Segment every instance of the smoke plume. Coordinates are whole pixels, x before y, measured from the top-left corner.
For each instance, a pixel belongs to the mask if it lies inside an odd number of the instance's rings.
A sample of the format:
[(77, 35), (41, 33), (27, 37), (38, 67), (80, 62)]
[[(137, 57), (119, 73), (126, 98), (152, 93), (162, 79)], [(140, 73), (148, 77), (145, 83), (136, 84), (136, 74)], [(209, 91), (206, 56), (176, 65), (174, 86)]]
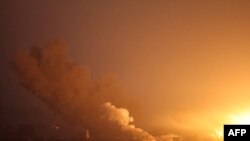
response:
[(147, 132), (139, 128), (136, 128), (133, 124), (133, 117), (130, 116), (128, 110), (124, 108), (118, 108), (110, 103), (119, 103), (116, 99), (122, 99), (122, 97), (117, 91), (115, 87), (107, 79), (95, 80), (91, 77), (90, 70), (86, 67), (81, 66), (73, 62), (67, 55), (67, 47), (59, 41), (53, 41), (42, 47), (33, 47), (29, 50), (18, 51), (15, 55), (12, 63), (12, 67), (19, 81), (21, 86), (30, 92), (42, 101), (52, 109), (60, 114), (73, 124), (77, 124), (87, 131), (86, 140), (106, 140), (113, 141), (111, 140), (130, 141), (147, 141), (164, 140), (160, 137), (154, 137)]

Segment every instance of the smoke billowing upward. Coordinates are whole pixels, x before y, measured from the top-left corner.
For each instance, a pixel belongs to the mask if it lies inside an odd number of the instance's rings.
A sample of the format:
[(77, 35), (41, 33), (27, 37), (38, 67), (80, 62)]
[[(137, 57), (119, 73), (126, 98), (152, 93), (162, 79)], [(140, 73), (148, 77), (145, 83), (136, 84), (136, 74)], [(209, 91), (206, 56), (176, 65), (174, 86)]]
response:
[[(164, 140), (160, 137), (154, 137), (147, 132), (139, 128), (137, 128), (132, 123), (134, 119), (129, 115), (129, 111), (124, 108), (118, 108), (111, 103), (119, 104), (118, 100), (123, 98), (109, 80), (104, 79), (98, 80), (92, 79), (90, 71), (87, 67), (83, 67), (73, 62), (67, 55), (67, 47), (62, 43), (58, 41), (53, 41), (42, 47), (32, 47), (29, 51), (25, 50), (20, 51), (15, 54), (12, 64), (13, 69), (17, 76), (22, 87), (29, 91), (38, 98), (45, 103), (52, 109), (60, 114), (73, 124), (78, 124), (89, 133), (87, 139), (98, 140), (130, 140), (143, 141)], [(167, 139), (165, 135), (163, 139)]]

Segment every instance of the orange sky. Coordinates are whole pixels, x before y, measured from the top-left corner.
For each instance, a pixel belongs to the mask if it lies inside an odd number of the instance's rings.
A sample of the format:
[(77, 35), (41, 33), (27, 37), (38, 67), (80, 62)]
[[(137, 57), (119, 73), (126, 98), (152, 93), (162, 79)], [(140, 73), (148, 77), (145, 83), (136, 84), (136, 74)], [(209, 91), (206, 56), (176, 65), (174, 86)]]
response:
[[(100, 9), (104, 9), (108, 7), (108, 10), (100, 12), (93, 10), (92, 16), (99, 17), (90, 20), (90, 27), (95, 27), (91, 33), (93, 34), (89, 38), (94, 40), (88, 41), (91, 45), (88, 51), (89, 61), (87, 61), (93, 69), (102, 72), (114, 72), (120, 79), (125, 92), (137, 96), (142, 106), (143, 111), (147, 116), (143, 118), (145, 125), (156, 127), (168, 128), (172, 117), (177, 124), (188, 122), (186, 126), (190, 126), (198, 120), (201, 120), (201, 125), (195, 125), (199, 128), (208, 124), (220, 124), (227, 121), (217, 121), (227, 114), (231, 114), (232, 108), (235, 110), (248, 108), (249, 90), (250, 77), (248, 73), (250, 70), (249, 63), (250, 43), (248, 38), (249, 34), (250, 14), (247, 1), (227, 2), (210, 1), (204, 2), (163, 1), (159, 2), (131, 3), (126, 3), (110, 5), (98, 5)], [(190, 114), (189, 121), (186, 121), (186, 113)], [(85, 57), (77, 57), (80, 61), (85, 59)], [(85, 51), (80, 46), (79, 50)]]

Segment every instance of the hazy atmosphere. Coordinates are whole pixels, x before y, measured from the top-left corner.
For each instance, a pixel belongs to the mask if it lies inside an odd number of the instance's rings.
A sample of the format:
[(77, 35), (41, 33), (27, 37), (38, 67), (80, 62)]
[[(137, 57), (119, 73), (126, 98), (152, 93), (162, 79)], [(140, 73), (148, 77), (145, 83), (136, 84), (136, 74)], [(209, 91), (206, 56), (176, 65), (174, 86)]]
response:
[(120, 0), (71, 0), (45, 0), (41, 1), (27, 0), (2, 0), (0, 4), (1, 33), (0, 62), (0, 118), (1, 138), (10, 140), (8, 134), (15, 135), (21, 140), (25, 140), (27, 134), (48, 140), (85, 140), (152, 141), (222, 141), (223, 124), (250, 123), (250, 88), (250, 9), (250, 1), (244, 0), (230, 1), (204, 0), (157, 0), (153, 1), (145, 0), (132, 1)]

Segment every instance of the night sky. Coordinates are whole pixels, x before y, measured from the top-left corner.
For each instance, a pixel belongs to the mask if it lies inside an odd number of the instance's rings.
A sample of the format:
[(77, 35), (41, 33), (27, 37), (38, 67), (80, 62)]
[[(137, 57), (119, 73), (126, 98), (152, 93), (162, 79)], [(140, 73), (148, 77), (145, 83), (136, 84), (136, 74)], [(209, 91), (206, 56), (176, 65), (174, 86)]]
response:
[(97, 79), (105, 75), (112, 75), (123, 94), (127, 95), (131, 101), (124, 102), (134, 119), (136, 125), (155, 134), (174, 132), (181, 134), (200, 131), (205, 134), (212, 134), (219, 129), (226, 123), (235, 123), (244, 118), (237, 115), (250, 115), (249, 109), (250, 85), (250, 2), (246, 0), (228, 1), (204, 0), (176, 0), (139, 1), (113, 0), (88, 1), (80, 0), (59, 0), (40, 1), (28, 0), (2, 0), (0, 4), (1, 33), (0, 62), (0, 116), (2, 124), (11, 124), (18, 125), (24, 123), (39, 123), (48, 124), (52, 123), (59, 117), (40, 100), (21, 87), (16, 79), (10, 65), (15, 52), (20, 49), (28, 50), (33, 46), (42, 47), (51, 40), (58, 39), (68, 46), (69, 55), (76, 63), (89, 68), (93, 79)]

